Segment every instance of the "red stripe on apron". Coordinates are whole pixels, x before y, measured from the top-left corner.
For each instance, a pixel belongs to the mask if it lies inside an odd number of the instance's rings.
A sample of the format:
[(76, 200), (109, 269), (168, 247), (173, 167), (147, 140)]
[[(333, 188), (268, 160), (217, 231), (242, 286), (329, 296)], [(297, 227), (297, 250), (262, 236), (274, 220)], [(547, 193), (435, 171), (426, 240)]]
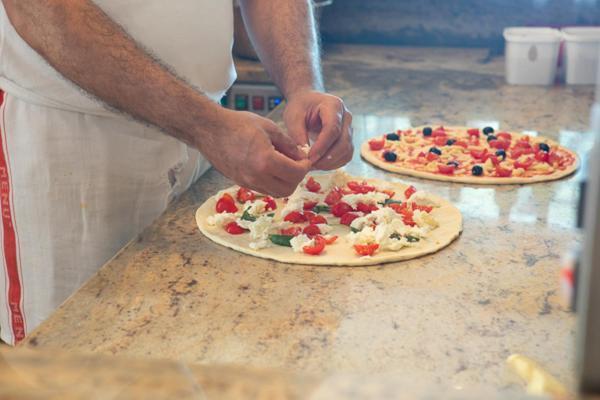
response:
[[(0, 149), (0, 211), (2, 222), (4, 259), (6, 267), (8, 286), (8, 300), (9, 314), (15, 345), (25, 338), (25, 328), (23, 312), (21, 308), (22, 296), (18, 259), (16, 233), (12, 211), (11, 203), (12, 199), (11, 195), (10, 176), (8, 168), (7, 155), (7, 150), (5, 147), (5, 134), (0, 126), (0, 141), (2, 145)], [(4, 101), (4, 93), (0, 90), (0, 106)], [(3, 108), (2, 121), (2, 127), (4, 127), (4, 110)]]

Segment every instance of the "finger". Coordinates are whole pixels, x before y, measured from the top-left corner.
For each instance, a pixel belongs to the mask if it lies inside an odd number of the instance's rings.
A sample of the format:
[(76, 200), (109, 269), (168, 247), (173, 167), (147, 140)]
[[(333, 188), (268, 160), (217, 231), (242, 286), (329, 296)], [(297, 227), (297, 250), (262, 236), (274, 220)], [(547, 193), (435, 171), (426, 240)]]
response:
[(309, 143), (309, 133), (307, 128), (306, 117), (302, 112), (295, 111), (291, 111), (291, 115), (289, 110), (288, 114), (284, 116), (286, 126), (288, 133), (293, 140), (299, 145), (305, 145)]
[(269, 136), (271, 142), (277, 151), (293, 160), (299, 160), (306, 159), (307, 156), (290, 137), (281, 131), (278, 126), (273, 123), (266, 127), (266, 131)]
[(323, 156), (318, 162), (312, 165), (317, 169), (328, 170), (339, 168), (349, 162), (352, 158), (353, 153), (352, 130), (352, 118), (351, 114), (347, 113), (344, 118), (341, 136), (338, 139), (332, 146), (326, 155)]
[(286, 182), (293, 183), (291, 184), (296, 185), (306, 176), (312, 165), (307, 158), (297, 161), (293, 160), (277, 152), (274, 151), (270, 159), (270, 163), (272, 168), (271, 170), (274, 176), (281, 179)]
[(324, 156), (342, 133), (342, 122), (344, 112), (344, 108), (341, 100), (334, 103), (323, 104), (319, 107), (318, 114), (321, 120), (322, 128), (316, 140), (309, 153), (309, 159), (314, 163), (315, 163)]

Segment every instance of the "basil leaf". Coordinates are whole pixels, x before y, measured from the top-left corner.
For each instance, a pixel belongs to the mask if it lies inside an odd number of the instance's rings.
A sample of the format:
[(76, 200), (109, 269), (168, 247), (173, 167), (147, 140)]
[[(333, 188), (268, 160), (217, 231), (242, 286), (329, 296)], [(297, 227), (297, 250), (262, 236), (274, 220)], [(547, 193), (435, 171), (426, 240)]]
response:
[(319, 213), (326, 212), (330, 212), (330, 207), (325, 205), (317, 205), (311, 210), (314, 212), (318, 214)]
[(391, 233), (390, 238), (397, 239), (398, 239), (398, 240), (402, 238), (401, 234), (400, 234), (396, 232), (392, 234)]
[(257, 218), (248, 213), (248, 212), (246, 209), (241, 217), (242, 220), (250, 221), (252, 222), (256, 221)]
[(354, 233), (360, 232), (360, 230), (356, 228), (352, 227), (350, 227), (351, 231)]
[(273, 244), (281, 246), (290, 247), (291, 247), (291, 242), (290, 244), (291, 239), (295, 236), (288, 235), (270, 234), (269, 239)]
[(275, 216), (275, 213), (268, 213), (267, 216), (272, 218), (273, 217)]
[(420, 240), (420, 238), (408, 235), (407, 234), (406, 238), (408, 242), (419, 242)]
[(394, 204), (402, 204), (402, 201), (398, 200), (390, 199), (386, 199), (383, 204), (385, 205)]

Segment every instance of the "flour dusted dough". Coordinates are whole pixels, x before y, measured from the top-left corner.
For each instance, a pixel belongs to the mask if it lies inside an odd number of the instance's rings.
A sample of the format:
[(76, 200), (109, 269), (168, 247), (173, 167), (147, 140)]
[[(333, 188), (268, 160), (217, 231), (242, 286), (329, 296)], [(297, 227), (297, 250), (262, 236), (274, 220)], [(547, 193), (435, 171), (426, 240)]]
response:
[[(270, 259), (286, 263), (314, 265), (345, 266), (364, 266), (411, 259), (436, 252), (448, 245), (459, 236), (462, 230), (462, 217), (460, 211), (448, 201), (437, 196), (429, 195), (441, 206), (434, 209), (431, 213), (441, 225), (436, 229), (431, 231), (426, 239), (421, 240), (416, 247), (405, 247), (398, 251), (381, 251), (370, 257), (361, 257), (355, 254), (354, 250), (345, 237), (350, 232), (348, 227), (343, 225), (332, 225), (333, 229), (329, 234), (340, 236), (335, 243), (327, 246), (325, 251), (321, 255), (313, 256), (301, 253), (294, 253), (290, 247), (275, 246), (256, 250), (250, 248), (248, 235), (230, 235), (220, 226), (212, 226), (207, 223), (208, 217), (215, 214), (216, 194), (199, 207), (196, 213), (196, 221), (201, 232), (214, 242), (242, 253), (261, 258)], [(398, 193), (403, 193), (407, 185), (366, 178), (367, 182), (378, 187), (390, 188)], [(278, 206), (275, 218), (281, 218), (279, 213), (284, 206), (282, 199), (277, 199)], [(328, 179), (328, 175), (318, 175), (313, 177), (321, 183)], [(361, 177), (352, 179), (362, 181)]]

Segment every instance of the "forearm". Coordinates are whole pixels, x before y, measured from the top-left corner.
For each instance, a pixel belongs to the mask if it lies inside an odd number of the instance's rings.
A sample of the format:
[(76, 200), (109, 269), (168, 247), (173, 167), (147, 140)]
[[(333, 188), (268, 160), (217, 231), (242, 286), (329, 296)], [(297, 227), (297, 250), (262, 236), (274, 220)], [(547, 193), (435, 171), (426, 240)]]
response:
[(288, 99), (296, 93), (306, 90), (323, 90), (320, 69), (320, 56), (315, 24), (310, 0), (240, 0), (245, 23), (253, 43), (263, 63), (278, 86)]
[(148, 54), (113, 21), (89, 0), (2, 0), (12, 24), (23, 39), (64, 76), (111, 107), (131, 115), (135, 118), (157, 126), (169, 134), (198, 147), (198, 126), (210, 129), (210, 125), (217, 122), (220, 107), (171, 73)]

